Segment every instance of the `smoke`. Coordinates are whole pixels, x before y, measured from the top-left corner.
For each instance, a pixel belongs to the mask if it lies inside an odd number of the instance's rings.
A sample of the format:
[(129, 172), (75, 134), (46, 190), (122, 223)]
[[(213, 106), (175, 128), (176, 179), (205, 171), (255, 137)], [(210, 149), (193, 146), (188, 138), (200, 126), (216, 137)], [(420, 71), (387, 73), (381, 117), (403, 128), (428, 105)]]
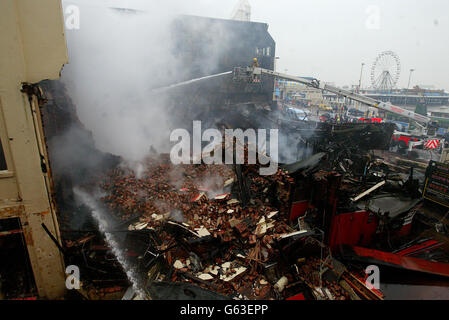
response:
[(179, 223), (182, 223), (186, 221), (184, 216), (182, 212), (179, 210), (173, 210), (170, 214), (170, 218), (175, 221)]
[(53, 170), (59, 176), (64, 175), (70, 177), (75, 184), (81, 184), (86, 181), (94, 172), (93, 170), (102, 166), (109, 160), (111, 164), (115, 163), (113, 157), (107, 157), (96, 150), (89, 133), (80, 126), (74, 124), (67, 129), (63, 135), (53, 137), (49, 142), (50, 156)]
[(313, 146), (307, 144), (307, 140), (313, 135), (313, 129), (308, 132), (305, 129), (302, 133), (288, 132), (283, 132), (282, 130), (279, 136), (279, 163), (289, 164), (297, 162), (305, 159), (309, 157), (313, 154)]
[(184, 171), (182, 167), (180, 166), (173, 166), (169, 173), (169, 181), (171, 185), (178, 189), (179, 189), (183, 186), (184, 182)]
[(223, 186), (225, 181), (223, 177), (217, 174), (209, 174), (199, 179), (195, 179), (195, 184), (205, 190), (207, 190), (207, 196), (210, 200), (211, 199), (217, 196), (224, 193)]
[[(179, 39), (173, 38), (173, 23), (186, 6), (185, 1), (172, 1), (167, 4), (160, 1), (146, 1), (146, 11), (125, 11), (98, 5), (90, 5), (82, 1), (63, 1), (64, 6), (75, 4), (80, 6), (80, 30), (66, 30), (69, 55), (69, 64), (64, 67), (61, 78), (76, 107), (78, 117), (87, 130), (91, 132), (96, 146), (100, 151), (120, 156), (131, 163), (140, 161), (152, 151), (169, 152), (171, 146), (169, 136), (177, 121), (169, 90), (153, 90), (190, 79), (190, 74), (209, 75), (215, 69), (228, 39), (225, 32), (218, 27), (204, 34), (204, 50), (200, 53), (179, 52), (184, 49), (179, 47)], [(193, 25), (189, 32), (204, 32), (204, 22), (198, 22), (198, 25)], [(186, 63), (186, 56), (202, 54), (195, 64)]]
[(151, 146), (157, 149), (164, 147), (164, 137), (168, 135), (169, 116), (165, 110), (167, 96), (149, 94), (150, 88), (161, 83), (168, 83), (171, 75), (175, 72), (177, 65), (171, 54), (167, 41), (170, 20), (166, 17), (144, 14), (121, 13), (107, 8), (82, 7), (82, 24), (80, 29), (68, 32), (67, 37), (70, 63), (63, 70), (62, 81), (67, 85), (68, 91), (76, 106), (78, 117), (88, 130), (92, 132), (96, 145), (99, 150), (121, 156), (125, 159), (140, 160), (149, 152)]

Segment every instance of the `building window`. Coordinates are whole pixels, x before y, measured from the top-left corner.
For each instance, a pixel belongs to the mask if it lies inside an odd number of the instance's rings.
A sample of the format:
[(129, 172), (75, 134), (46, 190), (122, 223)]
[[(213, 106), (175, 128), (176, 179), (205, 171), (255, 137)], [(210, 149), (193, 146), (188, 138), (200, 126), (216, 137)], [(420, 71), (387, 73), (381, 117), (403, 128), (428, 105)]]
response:
[(256, 48), (256, 55), (261, 56), (271, 56), (271, 47), (268, 47), (264, 48)]
[(5, 170), (7, 170), (7, 168), (5, 156), (3, 149), (3, 147), (0, 139), (0, 171)]

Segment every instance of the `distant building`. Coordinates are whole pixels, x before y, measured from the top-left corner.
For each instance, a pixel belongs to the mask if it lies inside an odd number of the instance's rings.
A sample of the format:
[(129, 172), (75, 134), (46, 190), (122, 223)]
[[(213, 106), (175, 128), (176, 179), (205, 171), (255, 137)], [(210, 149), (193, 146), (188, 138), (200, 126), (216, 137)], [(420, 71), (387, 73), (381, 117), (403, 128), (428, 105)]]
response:
[(432, 120), (437, 122), (440, 127), (445, 128), (449, 128), (449, 106), (443, 106), (441, 107), (436, 107), (432, 108), (429, 110), (431, 117)]
[(390, 102), (395, 105), (402, 106), (415, 106), (420, 103), (428, 104), (426, 105), (431, 106), (440, 106), (449, 105), (449, 94), (443, 90), (433, 90), (425, 89), (418, 87), (412, 89), (408, 89), (394, 90), (390, 92), (382, 92), (374, 90), (361, 90), (360, 93), (372, 98), (385, 102)]

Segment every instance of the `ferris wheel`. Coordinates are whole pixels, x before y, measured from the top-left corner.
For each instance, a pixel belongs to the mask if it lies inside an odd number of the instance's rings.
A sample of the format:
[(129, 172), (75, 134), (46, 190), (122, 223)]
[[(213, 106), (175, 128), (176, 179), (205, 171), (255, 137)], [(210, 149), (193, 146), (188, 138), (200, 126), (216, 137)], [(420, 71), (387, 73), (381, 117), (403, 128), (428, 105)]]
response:
[(397, 54), (392, 51), (386, 51), (379, 54), (373, 64), (371, 70), (371, 83), (374, 88), (381, 91), (390, 91), (395, 88), (398, 82), (400, 75), (401, 67), (399, 58)]

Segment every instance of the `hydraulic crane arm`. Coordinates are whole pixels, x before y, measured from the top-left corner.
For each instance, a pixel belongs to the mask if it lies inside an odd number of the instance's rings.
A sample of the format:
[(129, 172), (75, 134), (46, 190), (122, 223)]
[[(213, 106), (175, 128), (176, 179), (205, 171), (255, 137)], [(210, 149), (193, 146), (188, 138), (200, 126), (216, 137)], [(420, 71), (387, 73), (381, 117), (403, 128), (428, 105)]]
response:
[[(421, 124), (428, 125), (431, 121), (431, 119), (427, 117), (405, 109), (395, 106), (390, 103), (383, 102), (358, 94), (323, 83), (315, 79), (311, 80), (282, 73), (276, 72), (272, 70), (255, 67), (248, 67), (245, 72), (257, 77), (263, 74), (271, 75), (275, 77), (281, 78), (301, 83), (307, 86), (336, 94), (364, 104), (373, 107), (399, 115), (410, 119)], [(236, 70), (234, 72), (235, 75)]]

